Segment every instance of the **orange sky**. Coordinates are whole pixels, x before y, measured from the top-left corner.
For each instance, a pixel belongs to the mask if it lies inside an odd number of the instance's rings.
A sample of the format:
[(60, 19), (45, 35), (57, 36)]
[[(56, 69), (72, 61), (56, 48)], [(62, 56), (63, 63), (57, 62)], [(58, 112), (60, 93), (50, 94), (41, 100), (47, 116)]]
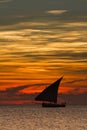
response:
[[(34, 9), (32, 2), (27, 1), (20, 4), (20, 7), (17, 1), (12, 1), (1, 1), (0, 8), (1, 21), (0, 24), (0, 86), (1, 100), (8, 100), (1, 95), (7, 94), (10, 87), (13, 92), (14, 88), (28, 85), (29, 87), (21, 89), (16, 92), (21, 93), (32, 94), (40, 92), (46, 87), (56, 80), (62, 76), (64, 76), (60, 86), (59, 93), (67, 94), (71, 93), (72, 94), (83, 94), (87, 92), (87, 20), (86, 13), (87, 15), (86, 1), (77, 1), (69, 2), (69, 5), (64, 1), (65, 4), (61, 3), (61, 1), (55, 1), (57, 2), (52, 1), (52, 3), (45, 1), (36, 4)], [(15, 12), (12, 8), (15, 3)], [(78, 8), (79, 9), (74, 5), (78, 4)], [(9, 95), (7, 95), (8, 99)]]

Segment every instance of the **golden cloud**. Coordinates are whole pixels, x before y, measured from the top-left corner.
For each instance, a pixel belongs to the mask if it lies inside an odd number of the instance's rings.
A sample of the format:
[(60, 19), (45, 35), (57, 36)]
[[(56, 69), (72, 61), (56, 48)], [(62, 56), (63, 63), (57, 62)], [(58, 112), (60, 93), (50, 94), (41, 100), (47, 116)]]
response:
[(68, 12), (68, 10), (48, 10), (50, 11), (46, 11), (46, 13), (56, 15), (58, 15)]

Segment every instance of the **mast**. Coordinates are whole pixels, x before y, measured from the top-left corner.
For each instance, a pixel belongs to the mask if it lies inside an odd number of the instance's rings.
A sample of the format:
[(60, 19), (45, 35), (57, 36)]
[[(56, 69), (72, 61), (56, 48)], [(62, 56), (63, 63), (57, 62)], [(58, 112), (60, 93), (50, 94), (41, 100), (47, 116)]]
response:
[(56, 81), (49, 86), (40, 93), (35, 99), (37, 101), (46, 101), (50, 102), (57, 103), (57, 99), (58, 91), (59, 86), (62, 79), (62, 77)]

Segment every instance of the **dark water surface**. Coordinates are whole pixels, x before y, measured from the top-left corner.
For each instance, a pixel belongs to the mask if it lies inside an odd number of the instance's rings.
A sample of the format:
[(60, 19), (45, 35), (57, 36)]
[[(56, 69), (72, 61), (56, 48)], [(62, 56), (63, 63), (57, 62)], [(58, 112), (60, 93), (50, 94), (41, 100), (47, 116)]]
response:
[(32, 105), (18, 106), (14, 105), (16, 106), (0, 106), (0, 130), (87, 130), (87, 106), (67, 106), (64, 108), (43, 108), (39, 105)]

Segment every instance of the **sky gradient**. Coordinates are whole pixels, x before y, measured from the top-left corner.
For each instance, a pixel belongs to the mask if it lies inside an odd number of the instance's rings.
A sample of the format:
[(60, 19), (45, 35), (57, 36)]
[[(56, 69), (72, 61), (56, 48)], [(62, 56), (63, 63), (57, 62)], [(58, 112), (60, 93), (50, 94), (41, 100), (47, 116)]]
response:
[(28, 102), (34, 98), (36, 94), (42, 91), (46, 87), (56, 80), (62, 76), (64, 77), (61, 83), (59, 91), (60, 95), (70, 103), (73, 104), (87, 104), (87, 45), (87, 0), (0, 0), (0, 104), (5, 103), (17, 103)]

